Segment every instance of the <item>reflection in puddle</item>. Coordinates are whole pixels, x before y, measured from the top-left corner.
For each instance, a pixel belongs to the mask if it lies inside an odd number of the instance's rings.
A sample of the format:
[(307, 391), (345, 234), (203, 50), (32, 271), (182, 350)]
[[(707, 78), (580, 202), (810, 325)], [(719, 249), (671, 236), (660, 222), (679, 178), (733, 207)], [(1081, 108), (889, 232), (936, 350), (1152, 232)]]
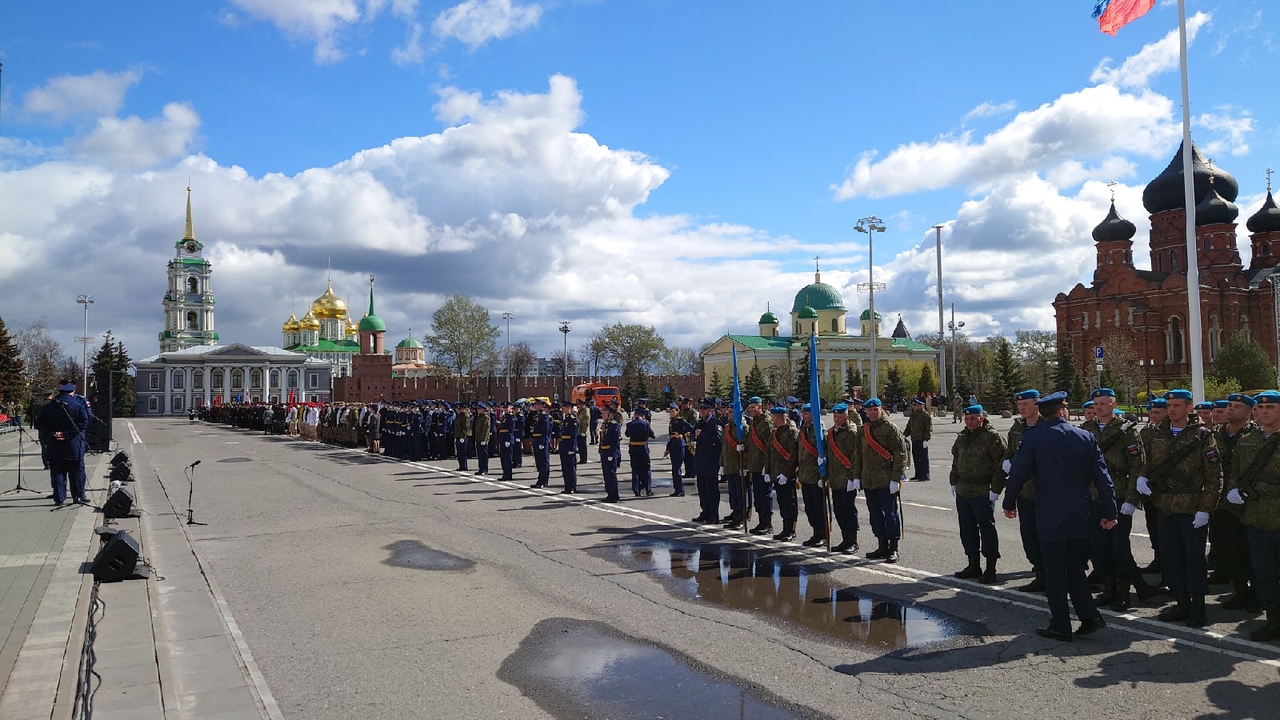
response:
[(985, 634), (978, 625), (921, 606), (868, 595), (857, 588), (833, 586), (826, 574), (836, 566), (798, 563), (796, 557), (761, 548), (729, 545), (699, 545), (647, 540), (593, 549), (592, 554), (632, 569), (654, 573), (671, 593), (688, 601), (711, 603), (739, 611), (759, 613), (771, 622), (874, 648), (879, 651), (915, 648), (964, 636), (977, 637)]
[(387, 565), (414, 569), (433, 570), (467, 570), (475, 566), (473, 561), (429, 548), (418, 541), (410, 540), (401, 540), (384, 547), (392, 552), (391, 557), (383, 561)]
[(633, 640), (602, 624), (565, 618), (553, 618), (540, 622), (515, 652), (503, 662), (497, 677), (519, 689), (549, 714), (558, 718), (609, 718), (613, 720), (696, 717), (702, 720), (739, 718), (784, 719), (823, 717), (806, 709), (791, 707), (759, 688), (715, 674), (680, 654)]

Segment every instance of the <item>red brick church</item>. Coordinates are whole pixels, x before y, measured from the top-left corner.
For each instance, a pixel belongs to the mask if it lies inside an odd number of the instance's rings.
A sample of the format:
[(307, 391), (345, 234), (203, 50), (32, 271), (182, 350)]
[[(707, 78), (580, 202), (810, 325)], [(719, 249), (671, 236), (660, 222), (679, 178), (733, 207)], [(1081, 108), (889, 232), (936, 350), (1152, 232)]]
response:
[(1238, 184), (1230, 174), (1206, 161), (1193, 143), (1192, 154), (1195, 193), (1196, 255), (1200, 286), (1202, 348), (1188, 348), (1187, 259), (1182, 147), (1164, 170), (1144, 188), (1143, 201), (1150, 218), (1150, 271), (1135, 268), (1133, 258), (1134, 223), (1119, 217), (1113, 201), (1108, 216), (1092, 231), (1098, 261), (1091, 285), (1079, 284), (1054, 300), (1059, 345), (1069, 343), (1083, 377), (1093, 377), (1093, 348), (1119, 335), (1127, 337), (1135, 357), (1150, 363), (1151, 387), (1162, 387), (1190, 375), (1189, 352), (1201, 352), (1207, 370), (1224, 344), (1237, 332), (1247, 333), (1277, 359), (1280, 268), (1280, 213), (1269, 188), (1264, 204), (1245, 222), (1252, 251), (1249, 267), (1243, 267), (1237, 244)]

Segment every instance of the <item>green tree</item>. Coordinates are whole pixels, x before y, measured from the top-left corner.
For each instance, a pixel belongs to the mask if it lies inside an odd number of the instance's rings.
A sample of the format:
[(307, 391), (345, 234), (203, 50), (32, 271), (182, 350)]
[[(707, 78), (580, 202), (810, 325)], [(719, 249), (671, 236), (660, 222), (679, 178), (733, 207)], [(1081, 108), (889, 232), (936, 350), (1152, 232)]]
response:
[(1015, 334), (1014, 353), (1024, 369), (1024, 374), (1027, 380), (1039, 387), (1048, 388), (1057, 371), (1057, 337), (1055, 332), (1038, 330), (1017, 330)]
[(10, 335), (2, 318), (0, 318), (0, 402), (24, 404), (27, 400), (26, 381), (24, 374), (24, 364), (19, 349)]
[(1075, 404), (1082, 403), (1084, 398), (1088, 396), (1088, 391), (1079, 375), (1075, 375), (1071, 386), (1068, 392), (1069, 399)]
[[(1275, 387), (1277, 380), (1277, 372), (1265, 350), (1255, 341), (1243, 333), (1237, 333), (1220, 350), (1211, 370), (1211, 374), (1220, 381), (1235, 379), (1241, 388), (1248, 390), (1258, 390)], [(1207, 397), (1217, 399), (1213, 394)]]
[(846, 368), (844, 391), (851, 394), (858, 388), (863, 385), (863, 380), (861, 372), (856, 369), (852, 364)]
[(594, 347), (598, 341), (600, 345), (602, 362), (608, 366), (618, 369), (623, 377), (635, 377), (655, 363), (666, 348), (665, 340), (659, 335), (654, 327), (635, 324), (624, 324), (620, 322), (602, 328), (592, 337), (590, 344)]
[(895, 406), (899, 403), (905, 401), (906, 397), (907, 389), (896, 363), (890, 365), (887, 374), (887, 382), (882, 390), (881, 395), (882, 399), (891, 407)]
[(712, 371), (708, 388), (709, 395), (713, 397), (722, 397), (725, 392), (724, 382), (720, 375), (718, 368)]
[(808, 347), (806, 344), (803, 356), (797, 365), (795, 371), (792, 390), (791, 394), (798, 398), (803, 402), (808, 402), (810, 398), (810, 364), (811, 360)]
[(649, 396), (650, 390), (647, 384), (645, 375), (641, 373), (638, 378), (636, 390), (636, 397), (650, 399)]
[(921, 367), (920, 376), (917, 384), (918, 392), (923, 393), (938, 393), (938, 380), (935, 374), (931, 363), (924, 363)]
[(1079, 378), (1071, 345), (1070, 339), (1066, 339), (1058, 345), (1057, 358), (1057, 365), (1054, 377), (1053, 390), (1068, 390), (1070, 402), (1075, 403), (1083, 402), (1083, 398), (1076, 395), (1075, 389), (1079, 382)]
[(662, 350), (658, 355), (656, 364), (660, 373), (673, 376), (689, 376), (701, 374), (702, 366), (702, 357), (697, 349), (689, 347), (670, 347)]
[(984, 405), (997, 412), (1012, 409), (1013, 395), (1023, 389), (1025, 381), (1018, 361), (1008, 340), (998, 336), (994, 341), (995, 360), (993, 381), (989, 395), (984, 400)]
[(115, 341), (109, 329), (104, 336), (104, 342), (91, 359), (90, 364), (90, 381), (95, 382), (97, 378), (109, 379), (112, 398), (112, 417), (127, 417), (135, 415), (136, 397), (132, 376), (128, 372), (132, 362), (121, 341)]
[(489, 311), (463, 294), (449, 295), (432, 316), (432, 331), (424, 336), (423, 342), (431, 351), (436, 362), (450, 368), (459, 376), (468, 377), (496, 354), (496, 343), (501, 333), (499, 327), (491, 323)]
[(770, 394), (770, 390), (764, 374), (757, 363), (753, 363), (751, 370), (742, 382), (742, 394), (746, 397), (758, 396), (762, 398)]
[(1229, 394), (1242, 391), (1242, 386), (1239, 381), (1232, 377), (1222, 378), (1211, 376), (1205, 378), (1205, 398), (1219, 399), (1226, 398)]

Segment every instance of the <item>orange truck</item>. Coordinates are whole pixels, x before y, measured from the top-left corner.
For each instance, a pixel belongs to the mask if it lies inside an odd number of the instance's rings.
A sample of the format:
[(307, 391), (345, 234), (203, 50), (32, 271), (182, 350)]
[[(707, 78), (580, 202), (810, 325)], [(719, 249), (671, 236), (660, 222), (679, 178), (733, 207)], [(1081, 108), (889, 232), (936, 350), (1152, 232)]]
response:
[(575, 403), (579, 400), (584, 400), (602, 408), (616, 400), (621, 401), (619, 388), (595, 382), (575, 385), (571, 392), (570, 401)]

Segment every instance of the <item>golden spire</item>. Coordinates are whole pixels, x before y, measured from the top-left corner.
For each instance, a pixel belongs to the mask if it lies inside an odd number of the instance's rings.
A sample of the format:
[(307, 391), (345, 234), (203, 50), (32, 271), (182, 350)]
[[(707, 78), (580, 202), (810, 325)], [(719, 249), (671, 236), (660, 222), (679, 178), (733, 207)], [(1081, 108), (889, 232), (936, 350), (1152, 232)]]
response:
[(186, 207), (186, 216), (185, 231), (183, 240), (195, 240), (194, 234), (191, 204), (191, 192), (192, 188), (188, 184), (187, 189), (188, 196)]

